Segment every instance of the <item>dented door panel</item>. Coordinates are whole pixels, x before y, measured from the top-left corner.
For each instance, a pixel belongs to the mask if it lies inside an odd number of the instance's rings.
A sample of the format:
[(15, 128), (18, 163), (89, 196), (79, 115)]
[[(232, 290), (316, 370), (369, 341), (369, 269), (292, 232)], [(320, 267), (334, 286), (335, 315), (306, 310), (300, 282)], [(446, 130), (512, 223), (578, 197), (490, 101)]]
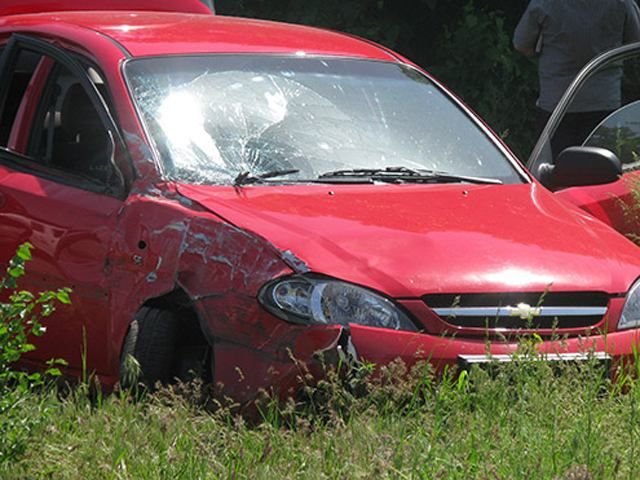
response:
[(21, 287), (34, 292), (65, 287), (73, 288), (71, 305), (60, 305), (55, 316), (47, 324), (47, 336), (35, 340), (38, 349), (28, 355), (30, 359), (44, 362), (54, 357), (68, 360), (71, 370), (80, 371), (82, 367), (82, 355), (86, 352), (87, 360), (98, 372), (107, 370), (105, 340), (107, 333), (108, 318), (100, 322), (90, 322), (91, 319), (104, 317), (109, 305), (109, 282), (104, 269), (118, 210), (121, 204), (119, 200), (5, 168), (0, 166), (0, 194), (4, 199), (0, 208), (0, 248), (6, 252), (15, 251), (20, 243), (29, 242), (33, 245), (33, 259), (29, 264)]

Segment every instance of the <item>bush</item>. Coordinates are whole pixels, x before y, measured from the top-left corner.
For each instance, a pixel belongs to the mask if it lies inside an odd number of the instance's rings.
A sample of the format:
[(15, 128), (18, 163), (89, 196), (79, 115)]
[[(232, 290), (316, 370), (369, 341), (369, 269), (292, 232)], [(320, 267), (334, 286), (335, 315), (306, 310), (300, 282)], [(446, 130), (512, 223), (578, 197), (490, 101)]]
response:
[(537, 138), (534, 107), (537, 94), (536, 68), (533, 62), (514, 51), (511, 39), (512, 29), (506, 26), (504, 17), (499, 11), (476, 8), (472, 0), (465, 5), (461, 19), (451, 27), (446, 27), (439, 45), (438, 54), (430, 71), (440, 78), (469, 105), (476, 110), (505, 141), (522, 160), (526, 159)]
[(42, 292), (36, 295), (26, 291), (18, 290), (18, 280), (25, 274), (25, 265), (31, 258), (31, 245), (27, 243), (20, 246), (16, 254), (10, 262), (6, 272), (6, 277), (0, 280), (0, 295), (5, 299), (5, 293), (10, 291), (7, 304), (0, 302), (0, 463), (12, 460), (24, 450), (26, 439), (32, 429), (43, 418), (37, 417), (23, 418), (20, 411), (20, 405), (33, 388), (43, 384), (45, 375), (59, 375), (60, 371), (54, 366), (62, 361), (52, 361), (44, 374), (18, 371), (12, 367), (23, 355), (35, 348), (30, 340), (30, 336), (41, 336), (47, 331), (41, 320), (54, 312), (56, 302), (70, 304), (69, 289)]

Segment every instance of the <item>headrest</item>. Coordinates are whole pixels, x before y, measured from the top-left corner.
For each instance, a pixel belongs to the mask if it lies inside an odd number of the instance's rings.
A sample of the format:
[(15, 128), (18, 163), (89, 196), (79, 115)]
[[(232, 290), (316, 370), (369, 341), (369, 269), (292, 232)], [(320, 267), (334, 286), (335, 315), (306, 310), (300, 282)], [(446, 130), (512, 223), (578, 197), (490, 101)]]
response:
[(62, 103), (61, 110), (61, 126), (66, 133), (73, 136), (86, 132), (91, 132), (103, 127), (97, 112), (88, 95), (80, 83), (75, 83), (68, 88)]

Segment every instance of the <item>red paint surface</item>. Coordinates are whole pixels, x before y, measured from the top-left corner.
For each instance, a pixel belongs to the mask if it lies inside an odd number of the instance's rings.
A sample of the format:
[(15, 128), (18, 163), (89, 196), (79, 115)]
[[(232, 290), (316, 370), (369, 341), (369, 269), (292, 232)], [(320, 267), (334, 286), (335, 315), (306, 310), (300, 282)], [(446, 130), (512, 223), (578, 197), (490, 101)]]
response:
[(554, 291), (602, 291), (614, 294), (624, 292), (639, 275), (640, 257), (636, 247), (609, 228), (578, 210), (558, 201), (551, 193), (535, 184), (498, 186), (440, 185), (385, 185), (249, 187), (239, 192), (229, 187), (178, 186), (181, 192), (239, 227), (249, 228), (267, 238), (282, 250), (291, 250), (313, 270), (360, 284), (365, 284), (396, 298), (416, 298), (428, 293), (474, 292), (543, 291), (551, 284)]
[(50, 25), (55, 22), (99, 32), (112, 38), (135, 56), (204, 53), (269, 53), (348, 56), (385, 60), (395, 60), (393, 56), (373, 44), (359, 39), (320, 29), (251, 19), (172, 13), (154, 13), (138, 14), (118, 12), (73, 12), (0, 18), (0, 32), (3, 27), (18, 28)]
[[(513, 354), (518, 348), (518, 342), (495, 342), (491, 343), (481, 339), (457, 339), (450, 337), (440, 337), (423, 334), (415, 334), (404, 332), (391, 334), (381, 329), (358, 326), (353, 326), (351, 330), (353, 344), (361, 357), (367, 361), (382, 365), (401, 358), (407, 365), (413, 365), (420, 361), (429, 361), (436, 369), (440, 370), (447, 366), (457, 365), (458, 355), (485, 355), (489, 353), (493, 355)], [(605, 336), (576, 337), (561, 341), (540, 343), (537, 351), (542, 354), (605, 352), (611, 355), (615, 362), (631, 358), (640, 341), (640, 335), (636, 329), (631, 331), (611, 333)]]
[(2, 0), (0, 7), (0, 15), (11, 15), (35, 13), (67, 11), (115, 10), (138, 11), (155, 11), (184, 12), (206, 14), (212, 13), (200, 0)]
[(631, 187), (637, 188), (638, 172), (634, 171), (624, 174), (619, 181), (609, 184), (588, 187), (570, 188), (556, 192), (556, 196), (582, 209), (588, 213), (616, 230), (625, 234), (640, 233), (637, 215), (631, 217), (625, 212), (636, 202), (631, 193)]
[[(105, 348), (109, 325), (104, 313), (109, 311), (110, 286), (104, 271), (104, 263), (116, 224), (120, 201), (85, 191), (71, 188), (24, 173), (12, 171), (0, 164), (0, 194), (4, 200), (0, 213), (0, 250), (4, 264), (19, 244), (28, 241), (34, 245), (32, 260), (20, 287), (34, 292), (65, 287), (73, 287), (73, 303), (69, 306), (61, 306), (55, 314), (55, 321), (47, 322), (47, 335), (36, 340), (38, 347), (30, 356), (43, 362), (52, 358), (63, 358), (68, 360), (73, 370), (80, 371), (83, 346), (83, 329), (87, 332), (89, 361), (93, 369), (104, 372), (109, 368), (108, 362), (111, 351)], [(95, 322), (96, 317), (104, 320)]]

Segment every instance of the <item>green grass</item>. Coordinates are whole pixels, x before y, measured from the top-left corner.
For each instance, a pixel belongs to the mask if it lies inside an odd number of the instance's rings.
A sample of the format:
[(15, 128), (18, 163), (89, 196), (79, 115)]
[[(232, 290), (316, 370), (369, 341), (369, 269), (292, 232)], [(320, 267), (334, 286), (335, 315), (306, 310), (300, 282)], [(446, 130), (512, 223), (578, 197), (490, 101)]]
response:
[(250, 423), (224, 410), (211, 411), (200, 404), (197, 385), (165, 390), (134, 400), (122, 393), (92, 399), (83, 385), (64, 397), (52, 388), (27, 397), (18, 408), (22, 418), (44, 418), (29, 433), (28, 447), (19, 460), (0, 465), (0, 479), (39, 478), (71, 479), (324, 478), (561, 479), (635, 479), (640, 477), (640, 383), (625, 377), (614, 383), (602, 378), (598, 365), (551, 367), (541, 361), (510, 365), (491, 374), (475, 369), (468, 376), (434, 379), (424, 368), (408, 376), (399, 375), (402, 365), (391, 366), (380, 378), (360, 383), (358, 396), (334, 378), (309, 390), (305, 402), (265, 406), (262, 421)]

